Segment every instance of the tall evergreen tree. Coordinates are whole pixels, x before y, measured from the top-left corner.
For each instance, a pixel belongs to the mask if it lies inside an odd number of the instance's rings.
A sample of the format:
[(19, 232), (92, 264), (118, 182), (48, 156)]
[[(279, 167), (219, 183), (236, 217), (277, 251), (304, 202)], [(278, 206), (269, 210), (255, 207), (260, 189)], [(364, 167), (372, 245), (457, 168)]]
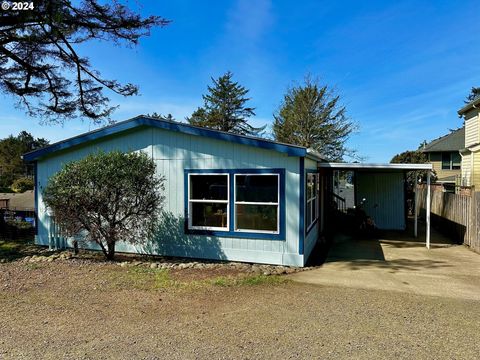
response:
[(346, 155), (353, 155), (353, 151), (346, 147), (345, 143), (351, 133), (356, 129), (356, 125), (346, 116), (346, 108), (340, 104), (340, 97), (326, 85), (321, 85), (316, 81), (307, 76), (302, 85), (291, 87), (285, 95), (279, 110), (274, 114), (273, 135), (277, 141), (299, 145), (314, 149), (324, 155), (330, 160), (339, 161)]
[(467, 97), (465, 101), (467, 104), (475, 100), (480, 97), (480, 87), (472, 87), (471, 90), (470, 94)]
[(265, 126), (257, 128), (247, 123), (250, 117), (255, 115), (254, 108), (248, 107), (246, 103), (251, 99), (245, 96), (248, 94), (249, 90), (242, 86), (232, 80), (233, 74), (229, 71), (217, 79), (212, 78), (213, 85), (208, 87), (208, 94), (202, 96), (204, 101), (204, 106), (197, 108), (187, 120), (190, 124), (244, 135), (259, 135), (265, 128)]

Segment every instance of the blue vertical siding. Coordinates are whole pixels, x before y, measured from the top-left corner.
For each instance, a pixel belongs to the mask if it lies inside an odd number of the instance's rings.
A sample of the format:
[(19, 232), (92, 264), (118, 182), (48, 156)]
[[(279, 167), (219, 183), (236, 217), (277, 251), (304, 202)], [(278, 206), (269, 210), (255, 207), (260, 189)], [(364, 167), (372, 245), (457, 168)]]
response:
[[(98, 141), (57, 153), (38, 161), (39, 205), (39, 234), (37, 242), (44, 245), (48, 244), (47, 218), (41, 196), (42, 188), (46, 185), (48, 178), (60, 169), (67, 162), (79, 159), (90, 153), (99, 149), (106, 151), (116, 150), (127, 151), (143, 151), (152, 156), (155, 162), (158, 174), (165, 177), (165, 197), (162, 233), (155, 239), (147, 244), (135, 247), (128, 244), (118, 244), (119, 251), (135, 252), (241, 261), (303, 266), (305, 257), (300, 253), (302, 245), (299, 240), (300, 227), (305, 225), (300, 220), (300, 178), (305, 175), (300, 172), (299, 162), (300, 158), (269, 150), (203, 137), (148, 127), (144, 127), (102, 139)], [(184, 227), (185, 200), (184, 179), (184, 169), (274, 169), (285, 169), (285, 208), (288, 215), (285, 220), (284, 237), (280, 239), (242, 238), (223, 236), (211, 236), (192, 234), (185, 234)]]
[[(304, 246), (304, 261), (306, 262), (319, 239), (320, 233), (320, 223), (318, 220), (310, 229), (306, 235), (305, 233)], [(305, 159), (305, 168), (304, 170), (305, 174), (313, 172), (317, 172), (317, 163), (314, 161), (309, 159)], [(306, 207), (306, 199), (305, 197), (303, 204), (304, 210)], [(304, 177), (304, 183), (306, 183), (306, 177)], [(306, 185), (304, 184), (303, 188), (306, 189)], [(320, 194), (316, 195), (320, 197)]]

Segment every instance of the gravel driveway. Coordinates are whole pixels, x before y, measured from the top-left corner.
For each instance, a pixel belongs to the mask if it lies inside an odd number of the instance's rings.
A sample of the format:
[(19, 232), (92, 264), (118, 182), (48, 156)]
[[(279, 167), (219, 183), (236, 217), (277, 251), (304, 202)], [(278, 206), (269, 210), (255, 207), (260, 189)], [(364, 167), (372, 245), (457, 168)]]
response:
[(0, 359), (20, 358), (35, 359), (233, 359), (274, 359), (387, 359), (477, 359), (480, 352), (480, 302), (466, 299), (423, 296), (407, 293), (292, 283), (224, 286), (211, 285), (200, 287), (150, 289), (136, 286), (126, 286), (128, 270), (118, 266), (61, 262), (53, 262), (31, 267), (21, 263), (0, 264)]

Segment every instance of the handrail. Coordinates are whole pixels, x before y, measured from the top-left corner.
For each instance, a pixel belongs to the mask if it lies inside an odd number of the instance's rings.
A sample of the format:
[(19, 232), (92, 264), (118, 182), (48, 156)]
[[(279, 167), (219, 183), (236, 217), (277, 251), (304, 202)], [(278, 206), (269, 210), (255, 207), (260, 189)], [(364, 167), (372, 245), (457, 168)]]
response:
[(336, 210), (345, 213), (347, 212), (346, 203), (346, 199), (338, 195), (333, 192), (329, 192), (329, 195), (333, 197), (331, 198), (338, 200), (335, 202), (333, 201), (331, 202), (336, 204)]

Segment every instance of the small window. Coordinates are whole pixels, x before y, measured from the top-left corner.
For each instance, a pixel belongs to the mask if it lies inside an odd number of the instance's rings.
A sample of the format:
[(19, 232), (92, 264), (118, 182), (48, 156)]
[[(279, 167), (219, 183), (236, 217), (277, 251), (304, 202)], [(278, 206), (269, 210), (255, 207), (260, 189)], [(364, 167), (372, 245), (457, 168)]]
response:
[(229, 208), (228, 202), (229, 198), (228, 182), (229, 178), (229, 174), (189, 174), (189, 214), (188, 218), (189, 224), (189, 228), (195, 229), (216, 230), (228, 230)]
[(245, 231), (266, 232), (279, 233), (279, 174), (235, 174), (235, 231)]
[(442, 153), (442, 169), (445, 170), (450, 170), (451, 168), (451, 153)]
[(318, 218), (318, 185), (319, 175), (315, 173), (307, 173), (306, 194), (306, 214), (305, 218), (307, 231), (308, 232)]
[(461, 168), (461, 158), (460, 153), (454, 152), (453, 152), (451, 156), (452, 160), (452, 169), (457, 170)]

